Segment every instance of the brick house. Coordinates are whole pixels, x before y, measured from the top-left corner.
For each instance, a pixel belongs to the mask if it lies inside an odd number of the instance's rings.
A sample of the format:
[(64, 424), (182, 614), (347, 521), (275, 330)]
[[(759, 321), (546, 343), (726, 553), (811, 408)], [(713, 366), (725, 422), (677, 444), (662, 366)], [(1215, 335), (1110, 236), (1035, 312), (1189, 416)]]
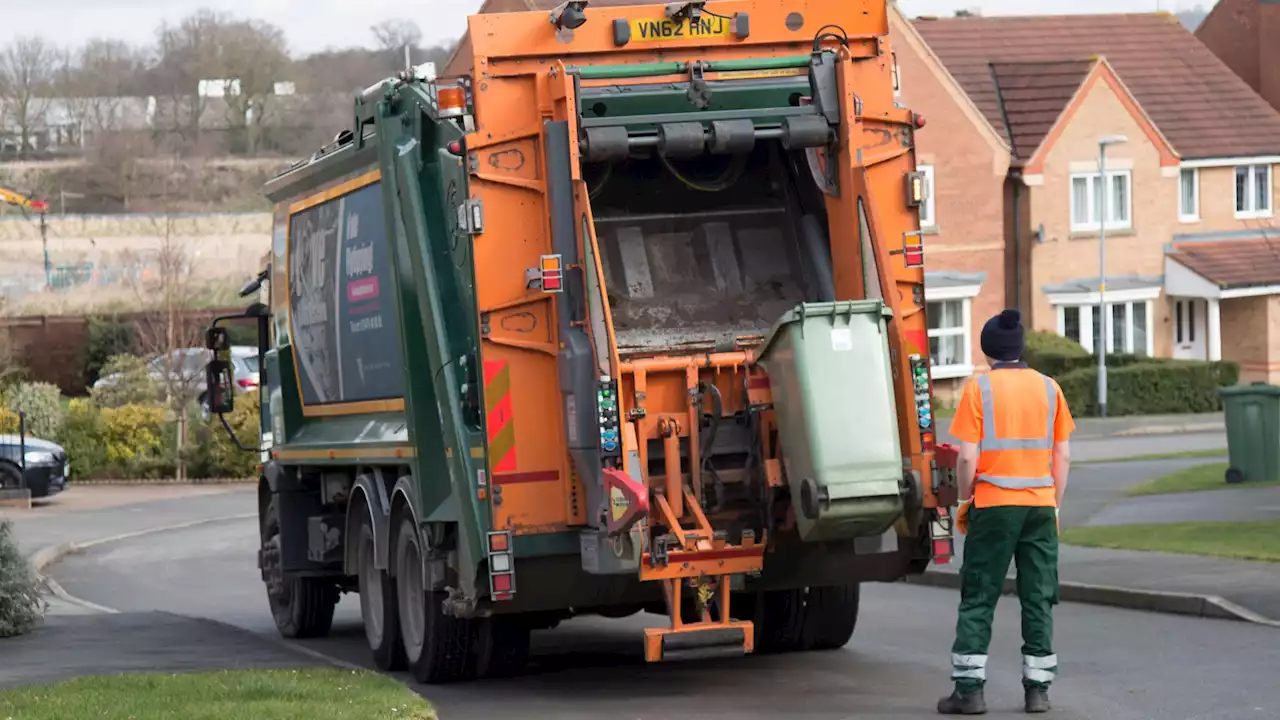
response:
[(890, 8), (890, 44), (899, 70), (899, 102), (926, 116), (927, 126), (917, 133), (917, 164), (926, 176), (929, 194), (920, 217), (927, 247), (925, 280), (926, 305), (930, 326), (928, 331), (935, 393), (946, 401), (960, 389), (963, 379), (986, 367), (978, 339), (983, 322), (1006, 306), (1003, 186), (1012, 160), (1010, 144), (985, 119), (978, 107), (949, 73), (908, 20), (895, 6)]
[[(916, 19), (910, 24), (1011, 151), (1011, 161), (1004, 187), (1004, 265), (1009, 302), (1022, 308), (1031, 328), (1059, 332), (1093, 350), (1101, 341), (1099, 232), (1105, 191), (1107, 227), (1105, 297), (1112, 331), (1106, 339), (1108, 351), (1174, 357), (1240, 361), (1244, 379), (1280, 378), (1280, 229), (1275, 222), (1274, 164), (1280, 163), (1280, 115), (1167, 13), (1125, 15)], [(914, 109), (932, 118), (948, 110), (927, 95), (912, 98), (904, 80), (904, 93)], [(1122, 134), (1128, 142), (1108, 148), (1105, 184), (1098, 178), (1099, 139)], [(948, 211), (946, 195), (938, 190), (939, 216)], [(1249, 274), (1225, 270), (1239, 264), (1246, 257)], [(930, 262), (946, 266), (930, 248)], [(958, 205), (950, 211), (966, 214), (968, 205)]]
[(1195, 31), (1195, 36), (1252, 88), (1274, 107), (1280, 110), (1280, 3), (1273, 0), (1219, 0), (1212, 10)]

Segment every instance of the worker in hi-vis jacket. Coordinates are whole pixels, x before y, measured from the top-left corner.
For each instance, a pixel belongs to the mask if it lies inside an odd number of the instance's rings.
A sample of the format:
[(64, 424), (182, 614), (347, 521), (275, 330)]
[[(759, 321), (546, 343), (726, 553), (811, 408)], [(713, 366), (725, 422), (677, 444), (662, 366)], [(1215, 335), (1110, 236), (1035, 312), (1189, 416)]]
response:
[(987, 712), (983, 692), (994, 611), (1011, 561), (1016, 562), (1016, 587), (1022, 611), (1022, 672), (1026, 713), (1048, 712), (1050, 706), (1047, 691), (1056, 674), (1058, 662), (1052, 646), (1052, 608), (1058, 601), (1058, 517), (1069, 471), (1069, 437), (1075, 425), (1058, 383), (1023, 363), (1024, 332), (1019, 311), (1007, 308), (983, 326), (980, 344), (992, 370), (971, 380), (964, 389), (949, 431), (961, 444), (958, 467), (960, 502), (956, 524), (965, 537), (961, 575), (961, 599), (951, 659), (955, 692), (939, 701), (937, 711), (943, 714), (981, 714)]

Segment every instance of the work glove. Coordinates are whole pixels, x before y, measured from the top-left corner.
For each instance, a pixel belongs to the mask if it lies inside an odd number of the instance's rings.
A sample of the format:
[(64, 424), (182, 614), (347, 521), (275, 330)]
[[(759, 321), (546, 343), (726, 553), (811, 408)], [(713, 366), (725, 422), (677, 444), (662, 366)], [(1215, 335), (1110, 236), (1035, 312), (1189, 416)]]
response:
[(968, 515), (972, 500), (961, 501), (958, 507), (956, 514), (956, 526), (960, 533), (967, 535), (968, 525)]

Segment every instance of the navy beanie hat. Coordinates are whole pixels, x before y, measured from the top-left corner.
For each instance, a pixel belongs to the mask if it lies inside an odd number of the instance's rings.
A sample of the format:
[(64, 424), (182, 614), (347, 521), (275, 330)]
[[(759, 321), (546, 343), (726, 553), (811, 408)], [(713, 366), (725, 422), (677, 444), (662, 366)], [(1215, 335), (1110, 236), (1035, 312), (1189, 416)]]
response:
[(1019, 309), (1005, 309), (998, 315), (991, 318), (985, 323), (980, 336), (980, 343), (983, 353), (994, 360), (1006, 362), (1020, 360), (1024, 347), (1024, 330)]

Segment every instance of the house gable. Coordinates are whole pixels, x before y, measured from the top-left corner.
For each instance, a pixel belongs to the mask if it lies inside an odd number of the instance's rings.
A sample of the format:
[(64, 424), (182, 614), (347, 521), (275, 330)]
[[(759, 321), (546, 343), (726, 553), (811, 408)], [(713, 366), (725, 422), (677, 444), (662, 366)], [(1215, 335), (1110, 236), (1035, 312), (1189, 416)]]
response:
[(1104, 58), (1099, 58), (1093, 65), (1088, 74), (1027, 163), (1025, 172), (1029, 175), (1043, 174), (1045, 158), (1066, 128), (1076, 116), (1091, 91), (1100, 83), (1110, 88), (1130, 116), (1139, 126), (1146, 137), (1158, 150), (1161, 167), (1176, 167), (1180, 162), (1179, 157), (1173, 147), (1150, 119)]

